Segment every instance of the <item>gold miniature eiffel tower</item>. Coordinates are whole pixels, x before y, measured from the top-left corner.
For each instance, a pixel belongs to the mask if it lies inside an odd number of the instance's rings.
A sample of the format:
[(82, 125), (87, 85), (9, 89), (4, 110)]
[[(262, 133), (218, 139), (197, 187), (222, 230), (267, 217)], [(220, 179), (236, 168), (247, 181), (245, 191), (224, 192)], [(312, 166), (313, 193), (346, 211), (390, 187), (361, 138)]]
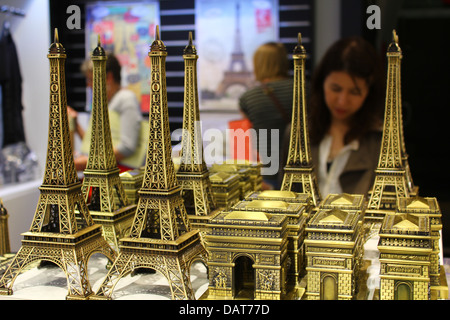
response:
[(99, 37), (98, 45), (94, 50), (92, 54), (93, 68), (93, 90), (92, 113), (91, 117), (92, 127), (90, 142), (90, 150), (87, 165), (84, 171), (83, 190), (84, 196), (94, 222), (102, 225), (104, 237), (107, 241), (114, 249), (118, 250), (118, 239), (124, 237), (126, 232), (130, 229), (136, 209), (136, 205), (131, 205), (126, 196), (122, 182), (119, 175), (120, 170), (117, 166), (116, 159), (113, 150), (109, 119), (106, 97), (106, 62), (107, 58), (104, 50), (101, 46)]
[(294, 70), (294, 79), (293, 106), (290, 138), (289, 151), (286, 165), (284, 169), (284, 174), (281, 191), (292, 191), (311, 194), (315, 206), (320, 202), (320, 194), (311, 156), (309, 137), (307, 122), (307, 114), (305, 98), (305, 68), (306, 52), (301, 43), (301, 35), (299, 32), (298, 37), (298, 43), (293, 52)]
[(10, 245), (9, 233), (8, 222), (9, 215), (6, 209), (3, 204), (3, 200), (1, 198), (0, 200), (0, 257), (10, 253), (11, 252)]
[(149, 125), (150, 129), (143, 184), (139, 192), (138, 207), (129, 237), (121, 239), (119, 255), (96, 294), (97, 299), (110, 299), (115, 285), (120, 278), (128, 274), (137, 268), (151, 268), (161, 273), (167, 278), (172, 294), (172, 299), (195, 299), (189, 276), (189, 269), (195, 258), (206, 254), (201, 244), (198, 230), (191, 230), (181, 194), (181, 187), (178, 183), (173, 162), (171, 156), (170, 132), (168, 118), (165, 60), (167, 54), (166, 47), (159, 37), (159, 26), (156, 30), (156, 39), (151, 45), (149, 55), (151, 62)]
[(382, 140), (379, 160), (374, 183), (371, 191), (367, 209), (370, 210), (395, 210), (397, 199), (400, 197), (405, 197), (416, 196), (418, 192), (418, 187), (414, 186), (409, 167), (405, 146), (403, 130), (403, 124), (401, 104), (401, 66), (402, 52), (398, 44), (398, 38), (394, 29), (393, 34), (393, 40), (390, 44), (387, 51), (388, 63), (387, 85), (386, 98), (385, 115)]
[(203, 149), (199, 111), (198, 99), (196, 62), (198, 58), (196, 49), (192, 42), (192, 31), (189, 34), (189, 43), (184, 50), (185, 72), (184, 106), (182, 143), (181, 156), (181, 162), (177, 174), (177, 178), (181, 185), (184, 202), (188, 215), (207, 216), (211, 214), (215, 208), (215, 200), (212, 191), (211, 183), (209, 179), (209, 172), (203, 157)]
[[(67, 109), (65, 79), (65, 61), (66, 55), (64, 47), (58, 42), (58, 33), (55, 29), (55, 38), (49, 50), (48, 57), (50, 61), (50, 105), (48, 145), (46, 167), (35, 214), (29, 231), (24, 233), (21, 247), (3, 276), (0, 280), (0, 294), (12, 294), (12, 288), (14, 281), (24, 267), (33, 262), (40, 260), (46, 260), (52, 262), (62, 268), (66, 275), (68, 286), (68, 294), (67, 299), (86, 299), (93, 293), (87, 277), (87, 265), (89, 257), (96, 252), (100, 252), (106, 255), (109, 259), (114, 260), (116, 255), (102, 236), (102, 229), (100, 225), (94, 223), (83, 197), (82, 190), (82, 185), (77, 176), (73, 159), (73, 153), (70, 139)], [(75, 219), (77, 210), (80, 219)]]

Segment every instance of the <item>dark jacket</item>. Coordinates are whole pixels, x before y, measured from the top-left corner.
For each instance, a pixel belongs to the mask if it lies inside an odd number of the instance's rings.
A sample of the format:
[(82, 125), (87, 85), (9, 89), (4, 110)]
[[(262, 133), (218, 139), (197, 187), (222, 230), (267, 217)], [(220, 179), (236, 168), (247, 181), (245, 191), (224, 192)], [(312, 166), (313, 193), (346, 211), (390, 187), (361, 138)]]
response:
[(2, 30), (2, 34), (0, 40), (0, 84), (2, 91), (2, 104), (4, 139), (3, 146), (19, 142), (25, 142), (25, 134), (22, 116), (23, 105), (22, 104), (22, 80), (18, 57), (15, 45), (12, 37), (8, 30)]
[[(344, 193), (355, 194), (362, 194), (366, 195), (371, 188), (375, 178), (375, 171), (378, 165), (382, 136), (382, 130), (375, 130), (370, 132), (364, 137), (360, 141), (358, 150), (352, 150), (346, 165), (339, 179), (340, 184)], [(279, 175), (280, 180), (282, 179), (288, 154), (290, 131), (290, 125), (286, 130), (283, 142), (282, 163), (280, 168)], [(319, 150), (319, 145), (311, 145), (311, 156), (316, 173), (316, 177), (318, 177)]]

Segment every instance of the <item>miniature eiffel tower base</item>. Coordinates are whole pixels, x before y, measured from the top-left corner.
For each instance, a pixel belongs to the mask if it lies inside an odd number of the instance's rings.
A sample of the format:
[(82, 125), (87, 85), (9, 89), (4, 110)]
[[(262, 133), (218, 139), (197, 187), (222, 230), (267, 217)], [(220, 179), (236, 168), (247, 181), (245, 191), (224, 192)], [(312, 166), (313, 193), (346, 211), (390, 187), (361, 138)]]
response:
[(205, 260), (206, 252), (199, 239), (198, 230), (194, 230), (184, 234), (174, 241), (146, 238), (129, 238), (121, 239), (120, 251), (116, 260), (110, 269), (105, 279), (95, 295), (90, 298), (94, 300), (112, 299), (112, 294), (115, 286), (120, 279), (138, 268), (151, 268), (165, 276), (168, 281), (171, 290), (172, 300), (195, 300), (195, 298), (190, 279), (190, 267), (195, 260)]
[(395, 210), (396, 206), (397, 198), (402, 197), (416, 197), (418, 194), (418, 187), (416, 186), (409, 190), (407, 182), (407, 178), (403, 170), (399, 170), (393, 173), (386, 173), (383, 171), (377, 172), (372, 190), (369, 191), (369, 195), (368, 210), (375, 210), (379, 209), (384, 210)]
[(7, 253), (1, 256), (0, 257), (0, 278), (6, 270), (10, 264), (12, 260), (15, 256), (15, 253)]
[(66, 298), (72, 300), (79, 300), (86, 299), (93, 294), (87, 275), (87, 266), (89, 258), (93, 253), (98, 252), (103, 254), (112, 261), (116, 258), (116, 254), (106, 242), (102, 236), (101, 225), (94, 225), (85, 228), (74, 234), (70, 235), (57, 233), (43, 232), (27, 232), (23, 234), (22, 246), (11, 262), (11, 263), (0, 280), (0, 294), (5, 295), (13, 295), (12, 287), (16, 278), (27, 265), (36, 261), (43, 260), (49, 261), (57, 265), (63, 270), (66, 275), (68, 287), (68, 294)]
[[(292, 191), (302, 193), (306, 193), (311, 194), (313, 202), (316, 206), (320, 201), (320, 194), (318, 189), (318, 185), (315, 179), (315, 176), (313, 172), (313, 168), (293, 168), (285, 167), (285, 171), (283, 180), (281, 188), (282, 191)], [(299, 188), (296, 187), (299, 186)]]
[(404, 170), (398, 170), (394, 173), (387, 174), (385, 171), (378, 171), (374, 183), (373, 187), (368, 193), (368, 203), (364, 218), (365, 224), (381, 224), (386, 214), (396, 210), (397, 200), (400, 197), (414, 197), (418, 195), (418, 187), (416, 186), (410, 190), (408, 189), (407, 180)]
[(214, 200), (212, 193), (212, 188), (209, 179), (208, 175), (205, 173), (200, 174), (186, 173), (180, 173), (180, 171), (177, 175), (177, 179), (182, 187), (183, 193), (190, 192), (192, 193), (189, 203), (185, 200), (185, 206), (188, 214), (194, 214), (200, 216), (207, 215), (208, 211), (208, 208), (214, 208), (215, 205)]
[(108, 212), (90, 211), (90, 213), (94, 222), (101, 225), (103, 230), (103, 235), (107, 242), (117, 253), (119, 250), (119, 239), (124, 238), (129, 235), (129, 234), (136, 210), (137, 205), (135, 204), (133, 205), (127, 206), (119, 209), (113, 212)]

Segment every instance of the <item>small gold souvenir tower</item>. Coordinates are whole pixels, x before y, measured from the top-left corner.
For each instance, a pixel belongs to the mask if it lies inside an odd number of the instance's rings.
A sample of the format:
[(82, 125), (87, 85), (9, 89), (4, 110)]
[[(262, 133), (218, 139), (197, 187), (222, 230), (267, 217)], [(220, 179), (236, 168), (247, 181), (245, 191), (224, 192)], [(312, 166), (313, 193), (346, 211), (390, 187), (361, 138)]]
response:
[(10, 242), (9, 235), (8, 220), (9, 216), (7, 211), (3, 204), (3, 200), (1, 198), (0, 200), (0, 232), (1, 230), (0, 239), (0, 257), (5, 255), (6, 254), (10, 253)]
[(298, 43), (293, 52), (294, 68), (294, 80), (293, 105), (289, 151), (286, 165), (284, 169), (284, 175), (281, 190), (286, 191), (291, 191), (311, 194), (314, 205), (318, 205), (320, 201), (320, 195), (317, 180), (312, 162), (307, 121), (307, 115), (305, 95), (305, 68), (306, 52), (301, 43), (301, 35), (299, 32), (298, 37)]
[(107, 58), (105, 52), (101, 46), (99, 38), (98, 46), (94, 49), (92, 54), (93, 68), (93, 90), (92, 113), (91, 118), (92, 126), (89, 155), (87, 165), (84, 171), (83, 190), (84, 196), (94, 222), (102, 225), (105, 238), (116, 251), (118, 250), (118, 239), (125, 236), (125, 233), (130, 229), (136, 209), (136, 205), (131, 205), (125, 193), (123, 185), (119, 174), (119, 170), (113, 150), (110, 127), (106, 96), (106, 62)]
[(50, 63), (50, 106), (48, 143), (46, 167), (35, 214), (29, 231), (24, 233), (21, 247), (3, 276), (0, 280), (0, 294), (12, 294), (12, 287), (15, 279), (26, 266), (34, 261), (45, 260), (52, 262), (59, 266), (66, 274), (69, 294), (66, 299), (86, 299), (93, 293), (87, 277), (87, 264), (91, 255), (96, 252), (104, 253), (111, 261), (115, 260), (115, 253), (103, 238), (101, 225), (94, 223), (83, 197), (82, 184), (78, 179), (74, 164), (72, 147), (70, 139), (67, 109), (65, 79), (65, 61), (66, 55), (64, 47), (58, 42), (57, 30), (55, 30), (55, 39), (49, 50), (48, 56)]
[(181, 157), (180, 165), (177, 173), (177, 177), (182, 189), (182, 194), (189, 219), (193, 228), (199, 228), (206, 223), (215, 209), (215, 202), (209, 177), (209, 172), (203, 157), (203, 149), (198, 100), (196, 60), (197, 62), (198, 57), (196, 49), (192, 42), (192, 32), (189, 32), (189, 44), (185, 47), (183, 56), (185, 63), (185, 79), (184, 102), (183, 127)]
[(384, 216), (383, 211), (395, 211), (396, 204), (399, 197), (408, 197), (417, 195), (418, 189), (413, 184), (406, 153), (403, 131), (403, 125), (401, 103), (401, 66), (402, 52), (398, 44), (398, 38), (394, 29), (393, 34), (393, 40), (387, 49), (388, 65), (387, 84), (385, 114), (382, 140), (379, 160), (377, 169), (375, 170), (376, 176), (372, 190), (369, 192), (370, 196), (366, 213), (366, 219), (381, 222)]
[(171, 148), (168, 115), (165, 63), (167, 54), (166, 47), (159, 37), (159, 26), (156, 30), (156, 39), (151, 45), (149, 55), (151, 64), (149, 124), (149, 137), (143, 184), (139, 192), (138, 206), (129, 237), (120, 239), (119, 255), (96, 294), (97, 299), (110, 299), (116, 284), (121, 278), (138, 268), (151, 268), (161, 273), (168, 280), (173, 300), (190, 299), (195, 299), (189, 276), (189, 270), (193, 261), (198, 258), (204, 258), (206, 253), (200, 241), (199, 230), (191, 230), (181, 193), (181, 187), (178, 183), (173, 162), (171, 158)]

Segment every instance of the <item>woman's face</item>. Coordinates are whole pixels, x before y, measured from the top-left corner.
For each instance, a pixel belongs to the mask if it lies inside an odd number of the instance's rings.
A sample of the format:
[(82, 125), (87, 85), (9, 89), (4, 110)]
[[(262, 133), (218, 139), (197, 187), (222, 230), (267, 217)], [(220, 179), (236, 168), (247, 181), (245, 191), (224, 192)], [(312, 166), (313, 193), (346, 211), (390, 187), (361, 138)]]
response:
[(351, 77), (347, 72), (341, 71), (333, 71), (325, 78), (324, 85), (325, 102), (330, 112), (333, 120), (346, 121), (350, 120), (353, 115), (361, 108), (369, 92), (369, 88), (365, 79), (357, 77)]

